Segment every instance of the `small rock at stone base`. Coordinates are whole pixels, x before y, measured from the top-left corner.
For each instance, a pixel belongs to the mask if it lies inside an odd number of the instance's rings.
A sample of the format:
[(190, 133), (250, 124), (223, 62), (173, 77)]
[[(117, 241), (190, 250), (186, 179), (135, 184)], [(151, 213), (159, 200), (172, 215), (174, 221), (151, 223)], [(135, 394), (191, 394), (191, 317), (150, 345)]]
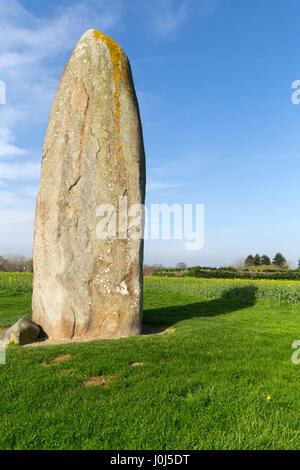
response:
[(39, 340), (46, 336), (42, 328), (30, 319), (24, 317), (19, 320), (6, 331), (4, 337), (4, 344), (7, 345), (13, 343), (20, 345), (30, 344)]

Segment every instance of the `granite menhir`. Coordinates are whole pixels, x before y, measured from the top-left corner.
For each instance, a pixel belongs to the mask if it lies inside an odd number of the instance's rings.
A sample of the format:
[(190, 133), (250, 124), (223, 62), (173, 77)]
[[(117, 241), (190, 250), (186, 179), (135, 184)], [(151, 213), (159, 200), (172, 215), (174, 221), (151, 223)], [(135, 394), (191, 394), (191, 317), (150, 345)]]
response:
[[(136, 236), (124, 236), (124, 227), (118, 224), (120, 205), (126, 202), (128, 209), (144, 203), (145, 191), (145, 158), (140, 115), (129, 62), (122, 48), (112, 39), (97, 30), (89, 30), (82, 37), (76, 46), (66, 66), (59, 84), (51, 111), (43, 151), (40, 186), (36, 205), (34, 251), (33, 320), (42, 327), (50, 339), (95, 338), (116, 338), (137, 335), (141, 332), (143, 281), (142, 277), (143, 243), (141, 233), (143, 223), (138, 211), (132, 227)], [(115, 236), (99, 237), (99, 225), (107, 219), (107, 232), (112, 218), (117, 220)], [(115, 209), (110, 215), (99, 208), (106, 204), (112, 205)]]

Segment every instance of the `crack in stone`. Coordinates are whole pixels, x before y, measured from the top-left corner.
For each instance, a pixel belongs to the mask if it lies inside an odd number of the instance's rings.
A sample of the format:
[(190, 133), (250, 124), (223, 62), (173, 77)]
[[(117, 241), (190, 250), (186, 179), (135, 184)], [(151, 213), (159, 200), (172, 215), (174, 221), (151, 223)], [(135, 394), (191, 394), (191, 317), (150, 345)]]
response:
[(81, 174), (69, 188), (69, 191), (71, 191), (77, 184), (80, 180), (81, 178)]
[(127, 192), (127, 188), (126, 188), (121, 198), (121, 201), (123, 199)]
[(101, 148), (100, 144), (99, 139), (97, 139), (98, 143), (99, 149), (96, 153), (96, 160), (98, 160), (98, 157), (101, 150)]
[(71, 309), (72, 308), (74, 319), (73, 327), (71, 335), (71, 339), (73, 339), (75, 334), (77, 321), (75, 311), (72, 305)]

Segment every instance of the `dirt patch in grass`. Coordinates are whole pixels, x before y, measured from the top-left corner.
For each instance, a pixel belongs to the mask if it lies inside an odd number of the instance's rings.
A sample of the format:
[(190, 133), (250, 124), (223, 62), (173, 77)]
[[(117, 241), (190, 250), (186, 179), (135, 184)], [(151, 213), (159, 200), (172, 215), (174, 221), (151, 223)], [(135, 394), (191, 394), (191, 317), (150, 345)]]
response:
[(58, 356), (51, 361), (51, 363), (56, 363), (67, 360), (71, 359), (71, 355), (69, 354), (64, 354), (66, 355), (62, 355)]
[(110, 380), (114, 378), (113, 376), (99, 376), (97, 377), (90, 377), (86, 379), (83, 383), (84, 388), (85, 387), (98, 386), (102, 388), (106, 388), (110, 381)]
[(135, 362), (137, 363), (132, 363), (131, 366), (134, 367), (138, 366), (142, 366), (145, 364), (141, 362)]
[(48, 364), (44, 362), (43, 361), (42, 366), (47, 367), (57, 363), (71, 359), (71, 355), (70, 354), (66, 354), (64, 355), (60, 355), (56, 357)]

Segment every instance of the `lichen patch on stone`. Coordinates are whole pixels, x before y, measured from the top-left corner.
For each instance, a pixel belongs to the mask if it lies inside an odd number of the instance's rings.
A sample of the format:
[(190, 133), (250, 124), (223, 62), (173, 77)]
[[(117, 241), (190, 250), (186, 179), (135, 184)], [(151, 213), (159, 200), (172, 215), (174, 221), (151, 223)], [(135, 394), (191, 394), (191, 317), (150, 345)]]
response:
[(113, 76), (115, 87), (113, 95), (114, 100), (115, 104), (115, 118), (117, 134), (113, 138), (116, 146), (119, 152), (119, 156), (123, 158), (123, 146), (118, 143), (118, 138), (120, 131), (120, 122), (121, 108), (120, 97), (121, 81), (123, 81), (127, 93), (130, 93), (130, 89), (127, 76), (126, 69), (126, 58), (125, 54), (122, 49), (113, 39), (99, 31), (95, 30), (94, 29), (93, 34), (95, 40), (98, 41), (100, 40), (105, 43), (109, 51), (113, 68)]

